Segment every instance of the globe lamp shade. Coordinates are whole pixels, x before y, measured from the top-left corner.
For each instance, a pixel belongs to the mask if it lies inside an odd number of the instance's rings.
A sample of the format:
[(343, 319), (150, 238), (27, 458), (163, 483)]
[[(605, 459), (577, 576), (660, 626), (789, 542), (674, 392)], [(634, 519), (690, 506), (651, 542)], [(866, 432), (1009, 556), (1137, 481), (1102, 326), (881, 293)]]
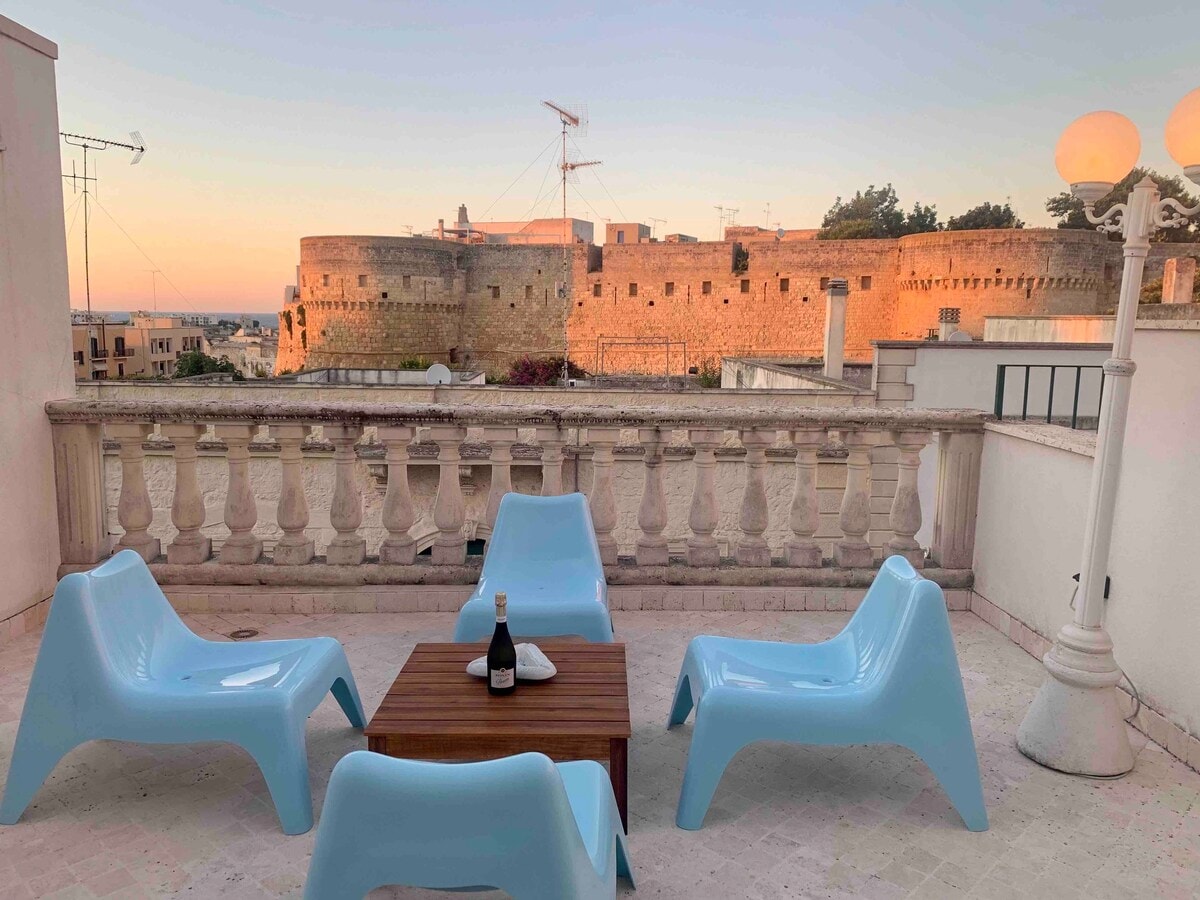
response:
[(1197, 88), (1182, 98), (1169, 117), (1165, 129), (1165, 141), (1167, 149), (1172, 158), (1183, 167), (1185, 172), (1192, 181), (1200, 183), (1200, 88)]
[(1134, 168), (1140, 152), (1140, 139), (1136, 126), (1126, 116), (1110, 111), (1096, 111), (1082, 116), (1071, 123), (1063, 132), (1056, 147), (1055, 158), (1056, 167), (1061, 176), (1071, 185), (1073, 193), (1085, 201), (1093, 203), (1104, 196)]

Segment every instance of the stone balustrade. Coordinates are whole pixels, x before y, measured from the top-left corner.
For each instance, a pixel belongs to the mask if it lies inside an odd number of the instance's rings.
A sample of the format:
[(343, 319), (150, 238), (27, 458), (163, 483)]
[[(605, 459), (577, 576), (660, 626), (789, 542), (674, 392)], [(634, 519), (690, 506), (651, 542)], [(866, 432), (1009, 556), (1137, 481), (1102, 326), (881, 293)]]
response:
[[(723, 409), (409, 405), (300, 402), (162, 401), (71, 400), (46, 404), (56, 443), (63, 569), (89, 567), (116, 548), (131, 548), (167, 571), (175, 582), (243, 584), (427, 583), (469, 580), (468, 543), (489, 536), (503, 494), (514, 489), (550, 495), (578, 489), (587, 492), (603, 562), (614, 569), (679, 583), (727, 583), (730, 569), (792, 579), (825, 571), (869, 569), (891, 552), (940, 571), (970, 568), (984, 415), (974, 411), (855, 408)], [(120, 531), (110, 536), (108, 517), (96, 504), (108, 494)], [(922, 449), (937, 444), (924, 463), (937, 469), (922, 476)]]

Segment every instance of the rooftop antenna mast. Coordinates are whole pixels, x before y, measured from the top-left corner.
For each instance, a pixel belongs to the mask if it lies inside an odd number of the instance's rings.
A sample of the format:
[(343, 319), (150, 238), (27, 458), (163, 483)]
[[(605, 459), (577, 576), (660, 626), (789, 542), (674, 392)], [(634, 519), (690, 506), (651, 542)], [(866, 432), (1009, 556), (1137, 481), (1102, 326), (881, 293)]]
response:
[(668, 221), (662, 218), (650, 217), (650, 221), (652, 222), (652, 229), (651, 238), (653, 239), (655, 236), (655, 232), (657, 224), (664, 224)]
[(571, 239), (571, 229), (567, 214), (567, 185), (569, 180), (577, 182), (576, 169), (599, 165), (600, 161), (571, 160), (568, 156), (567, 143), (569, 127), (574, 128), (581, 134), (586, 127), (586, 111), (581, 107), (572, 110), (547, 100), (542, 104), (559, 115), (562, 128), (562, 146), (560, 166), (561, 177), (563, 234), (563, 245), (562, 278), (558, 291), (560, 297), (566, 297), (569, 268), (569, 258)]
[(719, 220), (717, 240), (719, 241), (724, 239), (724, 229), (726, 225), (734, 225), (739, 209), (723, 207), (721, 204), (714, 207), (718, 212), (719, 216)]
[(161, 270), (155, 269), (151, 269), (149, 270), (142, 270), (152, 274), (152, 286), (153, 308), (155, 315), (157, 312), (156, 275), (162, 274)]
[(93, 175), (88, 176), (88, 150), (100, 151), (115, 147), (130, 150), (133, 154), (130, 164), (135, 165), (140, 161), (146, 149), (144, 140), (139, 132), (133, 130), (130, 134), (131, 143), (124, 143), (87, 136), (63, 132), (59, 134), (68, 145), (82, 148), (83, 166), (83, 175), (77, 175), (73, 161), (71, 174), (64, 173), (62, 177), (71, 179), (73, 191), (81, 191), (83, 195), (85, 267), (85, 293), (88, 314), (91, 313), (90, 291), (89, 198), (92, 193), (96, 193), (89, 188), (89, 182), (98, 184), (94, 160), (93, 163)]

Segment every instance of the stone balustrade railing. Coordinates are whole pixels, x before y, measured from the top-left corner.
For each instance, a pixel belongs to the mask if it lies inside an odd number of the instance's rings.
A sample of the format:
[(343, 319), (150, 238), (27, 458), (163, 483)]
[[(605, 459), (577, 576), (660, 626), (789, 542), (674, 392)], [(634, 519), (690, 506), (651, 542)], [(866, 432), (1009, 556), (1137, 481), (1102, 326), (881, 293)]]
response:
[[(301, 584), (318, 568), (375, 566), (388, 572), (418, 566), (418, 543), (412, 532), (420, 511), (409, 481), (417, 447), (436, 446), (437, 486), (431, 514), (436, 530), (430, 551), (432, 566), (462, 566), (467, 555), (466, 503), (460, 477), (464, 446), (486, 442), (490, 476), (483, 524), (491, 528), (503, 494), (513, 489), (514, 448), (521, 448), (521, 463), (540, 465), (540, 493), (557, 494), (575, 487), (586, 491), (604, 563), (614, 565), (621, 549), (641, 567), (680, 565), (699, 570), (722, 566), (856, 569), (872, 566), (880, 553), (899, 553), (921, 567), (927, 558), (916, 537), (929, 513), (934, 521), (927, 556), (942, 570), (970, 568), (984, 415), (975, 411), (856, 408), (748, 409), (558, 407), (413, 405), (288, 402), (265, 405), (235, 401), (124, 402), (72, 400), (46, 404), (54, 434), (62, 556), (66, 569), (91, 565), (111, 552), (103, 459), (105, 442), (115, 444), (120, 463), (117, 549), (132, 548), (151, 562), (165, 553), (167, 565), (289, 568)], [(332, 446), (333, 490), (328, 502), (329, 537), (320, 556), (313, 538), (304, 464), (318, 430), (325, 453)], [(216, 550), (206, 528), (206, 505), (197, 475), (198, 447), (224, 452), (225, 470), (223, 521), (227, 535)], [(671, 548), (663, 461), (690, 454), (693, 478), (685, 544)], [(153, 537), (154, 511), (144, 469), (148, 448), (173, 454), (172, 538)], [(278, 491), (274, 547), (265, 554), (250, 459), (266, 447), (277, 457)], [(378, 521), (385, 535), (370, 547), (364, 532), (364, 491), (357, 470), (379, 447), (387, 484)], [(622, 549), (616, 538), (619, 496), (629, 496), (631, 483), (618, 484), (616, 460), (630, 461), (631, 448), (640, 452), (641, 485), (634, 540)], [(831, 554), (825, 553), (817, 535), (821, 514), (819, 469), (828, 462), (846, 471)], [(729, 556), (723, 559), (717, 533), (722, 520), (715, 471), (736, 452), (742, 474), (736, 529), (722, 529)], [(895, 472), (884, 546), (873, 547), (867, 536), (879, 532), (878, 496), (872, 493), (872, 469), (884, 452)], [(932, 510), (923, 510), (919, 485), (921, 451), (936, 442), (937, 488)], [(785, 453), (795, 458), (787, 499), (768, 484), (765, 471)], [(564, 486), (564, 459), (584, 455), (591, 465), (589, 482)], [(786, 525), (779, 521), (780, 499), (786, 499)]]

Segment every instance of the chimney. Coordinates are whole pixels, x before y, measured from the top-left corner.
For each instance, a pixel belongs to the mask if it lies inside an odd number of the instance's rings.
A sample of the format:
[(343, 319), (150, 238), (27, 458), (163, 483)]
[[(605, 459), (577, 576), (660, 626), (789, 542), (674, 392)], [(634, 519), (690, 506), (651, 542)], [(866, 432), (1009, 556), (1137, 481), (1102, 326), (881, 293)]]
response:
[(961, 314), (961, 308), (940, 308), (938, 316), (939, 326), (939, 334), (938, 339), (945, 342), (951, 335), (958, 330)]
[(1192, 303), (1197, 266), (1196, 258), (1185, 257), (1169, 259), (1165, 262), (1162, 287), (1162, 303)]
[(461, 203), (458, 209), (458, 215), (457, 222), (460, 227), (465, 226), (469, 221), (466, 205)]
[(828, 283), (826, 309), (826, 320), (824, 342), (824, 367), (823, 374), (827, 377), (840, 380), (843, 376), (845, 334), (846, 326), (846, 303), (848, 291), (847, 279), (831, 278)]
[(438, 218), (438, 239), (444, 239), (444, 219)]

